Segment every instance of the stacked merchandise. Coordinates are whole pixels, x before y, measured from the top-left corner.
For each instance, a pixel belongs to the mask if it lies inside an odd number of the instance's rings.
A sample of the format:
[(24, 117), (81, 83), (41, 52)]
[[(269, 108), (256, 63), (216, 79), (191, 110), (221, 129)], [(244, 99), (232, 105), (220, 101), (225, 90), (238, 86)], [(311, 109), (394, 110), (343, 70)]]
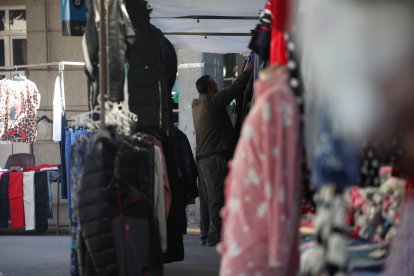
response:
[(0, 171), (0, 228), (9, 228), (9, 217), (11, 221), (11, 227), (16, 228), (25, 228), (26, 231), (33, 230), (40, 233), (48, 231), (48, 218), (52, 218), (52, 199), (51, 186), (53, 182), (59, 181), (60, 177), (59, 169), (57, 165), (41, 165), (34, 167), (28, 167), (23, 170), (17, 171)]

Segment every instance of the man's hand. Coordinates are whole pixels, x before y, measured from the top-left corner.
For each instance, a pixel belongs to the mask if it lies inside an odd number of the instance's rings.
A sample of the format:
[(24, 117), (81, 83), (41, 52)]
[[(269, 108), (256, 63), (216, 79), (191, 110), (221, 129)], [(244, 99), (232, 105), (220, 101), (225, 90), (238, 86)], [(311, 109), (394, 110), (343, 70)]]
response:
[(252, 64), (247, 64), (245, 68), (244, 72), (249, 73), (251, 73), (253, 71), (254, 67), (254, 65)]

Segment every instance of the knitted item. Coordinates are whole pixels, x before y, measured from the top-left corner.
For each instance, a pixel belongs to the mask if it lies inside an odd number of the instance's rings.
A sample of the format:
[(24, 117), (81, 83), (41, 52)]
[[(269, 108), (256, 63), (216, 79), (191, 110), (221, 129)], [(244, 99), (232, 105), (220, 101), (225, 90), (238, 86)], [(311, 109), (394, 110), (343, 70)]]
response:
[(346, 274), (348, 259), (346, 245), (345, 224), (346, 210), (344, 201), (342, 195), (335, 193), (335, 187), (332, 185), (326, 185), (320, 189), (318, 196), (316, 200), (317, 204), (317, 211), (315, 219), (317, 245), (314, 248), (308, 251), (302, 256), (301, 267), (301, 275), (315, 275), (324, 274), (337, 276)]

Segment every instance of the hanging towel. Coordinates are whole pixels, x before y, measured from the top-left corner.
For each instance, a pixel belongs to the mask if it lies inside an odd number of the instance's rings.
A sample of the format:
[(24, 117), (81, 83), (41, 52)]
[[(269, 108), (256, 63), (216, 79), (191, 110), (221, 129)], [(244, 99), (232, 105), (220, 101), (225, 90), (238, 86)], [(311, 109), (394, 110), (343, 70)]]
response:
[(34, 172), (32, 171), (30, 172), (24, 172), (23, 175), (23, 200), (24, 204), (25, 226), (25, 230), (34, 230), (35, 228), (35, 207), (34, 186)]
[(24, 227), (25, 225), (24, 205), (23, 200), (23, 172), (13, 172), (15, 173), (10, 173), (9, 178), (9, 190), (8, 192), (9, 196), (10, 208), (10, 213), (11, 223), (12, 227)]

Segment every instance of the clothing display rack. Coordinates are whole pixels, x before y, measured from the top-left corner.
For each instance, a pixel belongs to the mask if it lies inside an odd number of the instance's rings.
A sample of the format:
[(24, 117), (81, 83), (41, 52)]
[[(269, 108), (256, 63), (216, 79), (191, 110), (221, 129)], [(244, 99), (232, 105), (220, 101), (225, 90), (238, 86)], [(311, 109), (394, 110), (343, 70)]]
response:
[[(10, 72), (22, 70), (33, 71), (58, 71), (58, 75), (60, 80), (60, 85), (63, 86), (63, 75), (64, 71), (80, 71), (84, 70), (85, 66), (84, 62), (62, 61), (58, 62), (42, 63), (37, 64), (19, 65), (0, 67), (0, 72)], [(60, 229), (60, 196), (59, 198), (60, 190), (60, 183), (58, 183), (57, 192), (57, 235), (59, 235)], [(83, 113), (85, 110), (75, 110)]]
[[(101, 129), (105, 129), (105, 95), (107, 94), (109, 77), (108, 78), (107, 65), (107, 53), (109, 46), (107, 34), (108, 26), (107, 14), (108, 2), (107, 0), (100, 0), (99, 4), (100, 10), (99, 14), (101, 19), (100, 24), (98, 31), (99, 35), (99, 49), (101, 49), (99, 52), (99, 82), (100, 104), (100, 110), (101, 114), (100, 119), (100, 123)], [(102, 51), (103, 48), (106, 51)]]
[[(85, 63), (83, 62), (61, 61), (60, 62), (42, 63), (37, 64), (19, 65), (0, 67), (0, 72), (9, 72), (27, 69), (33, 71), (53, 71), (51, 70), (71, 71), (83, 69), (85, 67)], [(57, 69), (54, 68), (57, 67)]]

